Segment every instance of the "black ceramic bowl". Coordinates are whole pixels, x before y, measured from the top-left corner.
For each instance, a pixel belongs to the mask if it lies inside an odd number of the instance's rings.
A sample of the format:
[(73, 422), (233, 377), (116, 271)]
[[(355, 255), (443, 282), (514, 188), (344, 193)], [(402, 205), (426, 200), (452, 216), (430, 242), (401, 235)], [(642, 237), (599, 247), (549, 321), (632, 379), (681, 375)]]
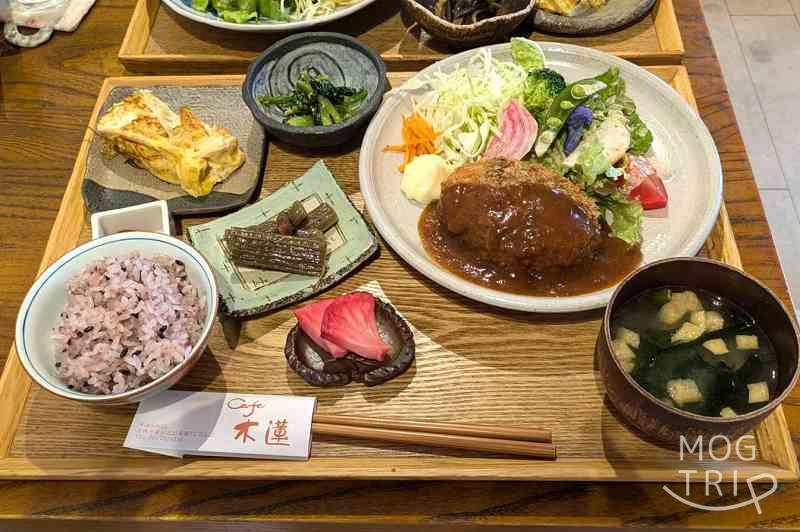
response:
[[(653, 438), (677, 445), (682, 436), (690, 443), (702, 436), (707, 442), (716, 435), (722, 435), (735, 439), (751, 430), (776, 408), (794, 387), (800, 374), (798, 366), (800, 343), (796, 326), (782, 303), (765, 285), (749, 274), (720, 262), (696, 257), (684, 257), (653, 262), (635, 271), (622, 281), (612, 296), (606, 309), (597, 345), (596, 358), (609, 398), (621, 415), (633, 425)], [(754, 318), (774, 346), (778, 359), (778, 389), (775, 397), (759, 409), (729, 418), (704, 416), (688, 412), (663, 403), (637, 383), (621, 366), (613, 354), (611, 324), (615, 312), (625, 303), (646, 290), (664, 286), (680, 286), (690, 290), (706, 290), (734, 302)]]
[[(293, 35), (279, 41), (270, 47), (250, 65), (242, 89), (244, 100), (256, 119), (270, 134), (287, 143), (307, 147), (336, 146), (346, 141), (367, 122), (378, 109), (387, 86), (386, 65), (376, 52), (346, 35), (328, 32), (308, 32)], [(258, 101), (258, 97), (264, 95), (282, 95), (291, 91), (295, 81), (302, 72), (311, 66), (328, 76), (335, 85), (344, 85), (359, 89), (365, 88), (369, 93), (354, 116), (342, 123), (330, 126), (301, 127), (284, 124), (280, 110), (273, 106), (266, 108)]]

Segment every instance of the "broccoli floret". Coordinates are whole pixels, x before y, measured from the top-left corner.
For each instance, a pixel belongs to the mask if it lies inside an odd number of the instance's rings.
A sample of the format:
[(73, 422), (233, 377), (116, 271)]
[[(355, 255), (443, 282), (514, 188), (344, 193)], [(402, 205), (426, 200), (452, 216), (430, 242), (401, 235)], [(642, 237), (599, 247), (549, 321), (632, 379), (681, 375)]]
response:
[(547, 68), (543, 68), (534, 71), (529, 74), (526, 80), (524, 95), (524, 104), (529, 111), (533, 114), (537, 121), (541, 122), (544, 114), (547, 110), (555, 97), (566, 87), (566, 83), (562, 75), (555, 71)]

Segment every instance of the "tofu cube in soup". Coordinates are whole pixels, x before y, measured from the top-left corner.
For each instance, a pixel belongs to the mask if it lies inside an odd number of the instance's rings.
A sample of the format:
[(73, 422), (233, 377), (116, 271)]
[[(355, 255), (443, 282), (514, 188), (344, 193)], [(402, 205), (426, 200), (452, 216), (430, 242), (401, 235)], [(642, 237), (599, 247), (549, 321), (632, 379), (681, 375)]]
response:
[(616, 334), (615, 338), (617, 338), (625, 342), (628, 346), (639, 349), (640, 344), (640, 337), (638, 333), (629, 329), (624, 327), (621, 327), (616, 330)]
[(685, 313), (679, 305), (670, 301), (661, 307), (658, 313), (659, 320), (666, 326), (671, 326), (677, 324), (681, 319)]
[(700, 310), (691, 312), (689, 320), (690, 322), (705, 331), (706, 327), (706, 310)]
[(703, 329), (690, 322), (686, 322), (671, 336), (671, 343), (683, 343), (695, 340), (703, 334)]
[(760, 403), (769, 401), (769, 391), (768, 387), (767, 382), (763, 381), (762, 382), (752, 383), (747, 385), (749, 398), (748, 400), (750, 404), (756, 403)]
[(612, 341), (612, 346), (614, 354), (623, 370), (627, 373), (630, 373), (634, 368), (636, 355), (625, 341), (619, 338), (617, 338)]
[(667, 391), (669, 396), (676, 405), (681, 406), (691, 403), (696, 403), (702, 401), (703, 397), (697, 384), (693, 379), (674, 379), (667, 382)]
[(712, 353), (716, 355), (723, 355), (728, 353), (729, 351), (726, 344), (724, 340), (720, 338), (716, 338), (702, 343), (703, 347)]
[(697, 294), (691, 291), (686, 291), (673, 294), (671, 302), (676, 302), (682, 306), (686, 312), (698, 311), (703, 310), (702, 304)]
[(634, 359), (626, 359), (620, 361), (621, 368), (622, 368), (624, 372), (628, 373), (632, 372), (635, 367), (635, 363)]
[(758, 349), (759, 345), (758, 337), (754, 335), (736, 335), (735, 339), (737, 348), (741, 350), (753, 350)]
[(705, 315), (705, 330), (708, 332), (713, 332), (719, 330), (723, 328), (725, 323), (724, 319), (720, 313), (716, 311), (704, 311)]
[(697, 311), (702, 311), (703, 309), (701, 301), (695, 293), (690, 291), (673, 293), (670, 301), (662, 306), (659, 311), (659, 318), (662, 323), (667, 326), (676, 325), (687, 313)]

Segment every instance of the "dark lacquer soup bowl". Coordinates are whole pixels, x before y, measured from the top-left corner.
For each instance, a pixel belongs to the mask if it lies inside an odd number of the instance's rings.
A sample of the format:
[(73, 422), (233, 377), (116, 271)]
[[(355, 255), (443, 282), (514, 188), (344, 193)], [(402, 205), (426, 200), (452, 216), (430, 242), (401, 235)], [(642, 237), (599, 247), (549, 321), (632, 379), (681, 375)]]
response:
[[(718, 435), (734, 439), (749, 432), (779, 405), (794, 386), (798, 378), (798, 329), (786, 309), (772, 291), (751, 275), (720, 262), (701, 258), (676, 258), (654, 262), (634, 271), (624, 279), (612, 296), (606, 309), (596, 348), (597, 363), (609, 400), (624, 419), (648, 436), (666, 443), (679, 445), (682, 435), (690, 445), (700, 437), (706, 442)], [(737, 304), (739, 308), (748, 314), (771, 344), (778, 365), (770, 400), (755, 410), (728, 417), (713, 417), (690, 412), (671, 405), (658, 399), (635, 380), (633, 376), (624, 370), (624, 358), (615, 357), (612, 330), (616, 313), (626, 304), (649, 290), (663, 287), (710, 293)]]

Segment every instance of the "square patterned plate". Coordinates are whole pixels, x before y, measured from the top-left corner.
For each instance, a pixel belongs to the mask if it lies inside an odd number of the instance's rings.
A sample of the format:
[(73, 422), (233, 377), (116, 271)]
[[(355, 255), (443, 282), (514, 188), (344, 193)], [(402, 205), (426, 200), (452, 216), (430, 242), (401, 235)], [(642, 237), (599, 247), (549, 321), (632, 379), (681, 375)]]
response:
[[(378, 247), (377, 239), (365, 220), (340, 187), (323, 162), (319, 161), (304, 175), (288, 183), (265, 198), (237, 212), (208, 223), (187, 228), (187, 233), (191, 242), (209, 261), (217, 276), (223, 312), (234, 317), (245, 317), (281, 308), (324, 290), (345, 277), (377, 251)], [(328, 203), (338, 214), (338, 223), (326, 232), (328, 247), (328, 263), (325, 275), (321, 278), (295, 274), (238, 267), (230, 261), (223, 239), (225, 228), (254, 225), (273, 218), (295, 201), (301, 201), (308, 212), (323, 202)]]

